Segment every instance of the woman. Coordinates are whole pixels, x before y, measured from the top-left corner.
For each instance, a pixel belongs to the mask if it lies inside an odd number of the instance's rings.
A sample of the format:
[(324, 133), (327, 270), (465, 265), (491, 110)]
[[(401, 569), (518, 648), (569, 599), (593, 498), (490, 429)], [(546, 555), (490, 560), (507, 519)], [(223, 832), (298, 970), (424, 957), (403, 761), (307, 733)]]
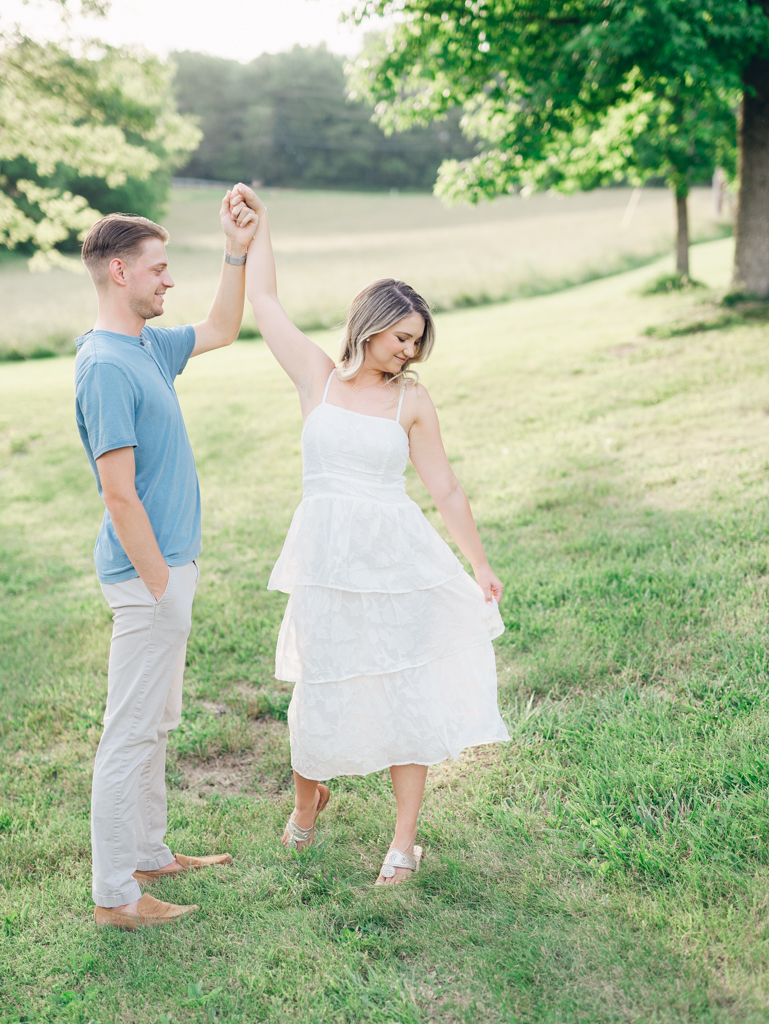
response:
[[(414, 844), (428, 766), (458, 755), (465, 747), (510, 739), (497, 709), (496, 670), (491, 640), (504, 630), (497, 606), (504, 587), (489, 565), (465, 495), (451, 469), (442, 444), (435, 407), (409, 367), (428, 358), (434, 342), (434, 324), (427, 304), (413, 289), (395, 279), (374, 282), (353, 299), (338, 364), (294, 326), (278, 302), (275, 269), (266, 208), (252, 190), (241, 184), (232, 192), (232, 215), (238, 220), (250, 206), (260, 219), (247, 259), (247, 293), (264, 340), (298, 389), (303, 418), (304, 494), (268, 586), (290, 594), (278, 641), (275, 677), (296, 683), (288, 715), (297, 803), (282, 837), (285, 846), (299, 849), (313, 842), (316, 821), (329, 799), (329, 789), (318, 781), (349, 774), (365, 775), (389, 767), (397, 805), (396, 830), (376, 884), (401, 882), (418, 869), (422, 850)], [(474, 569), (477, 585), (406, 494), (403, 474), (409, 456), (457, 545)]]

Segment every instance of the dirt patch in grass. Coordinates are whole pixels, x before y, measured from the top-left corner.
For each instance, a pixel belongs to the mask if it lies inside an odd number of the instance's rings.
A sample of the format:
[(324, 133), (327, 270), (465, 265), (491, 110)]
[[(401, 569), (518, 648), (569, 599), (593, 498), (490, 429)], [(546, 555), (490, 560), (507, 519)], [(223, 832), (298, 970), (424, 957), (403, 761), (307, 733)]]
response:
[(448, 760), (436, 765), (431, 766), (428, 770), (427, 783), (428, 788), (435, 790), (448, 788), (472, 774), (478, 768), (483, 769), (499, 763), (501, 755), (500, 745), (485, 745), (466, 749), (459, 756), (457, 760)]
[(638, 351), (643, 346), (649, 343), (644, 339), (642, 340), (626, 342), (610, 347), (606, 349), (606, 354), (616, 358), (620, 358), (631, 355)]
[(256, 795), (276, 799), (284, 792), (291, 772), (286, 755), (288, 730), (284, 723), (271, 719), (264, 718), (247, 723), (252, 739), (250, 747), (236, 753), (222, 753), (205, 760), (188, 757), (181, 757), (168, 772), (169, 783), (174, 787), (198, 793), (202, 797), (209, 797), (215, 793), (224, 796)]

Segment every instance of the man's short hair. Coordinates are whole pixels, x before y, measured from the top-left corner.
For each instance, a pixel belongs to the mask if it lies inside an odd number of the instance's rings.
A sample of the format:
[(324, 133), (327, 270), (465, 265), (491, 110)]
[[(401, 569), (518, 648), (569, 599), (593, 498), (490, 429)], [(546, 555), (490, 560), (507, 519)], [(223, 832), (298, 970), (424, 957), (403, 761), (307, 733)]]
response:
[(116, 258), (129, 260), (137, 255), (143, 242), (149, 238), (159, 238), (165, 245), (171, 237), (166, 229), (145, 217), (116, 213), (112, 213), (100, 219), (90, 229), (83, 242), (81, 257), (83, 262), (93, 277), (100, 277), (112, 259)]

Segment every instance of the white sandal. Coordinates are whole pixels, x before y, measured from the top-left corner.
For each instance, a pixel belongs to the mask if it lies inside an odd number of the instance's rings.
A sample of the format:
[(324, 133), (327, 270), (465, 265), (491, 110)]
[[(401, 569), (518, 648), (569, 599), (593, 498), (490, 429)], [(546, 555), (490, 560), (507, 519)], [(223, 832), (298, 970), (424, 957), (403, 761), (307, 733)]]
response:
[[(412, 874), (418, 872), (420, 865), (423, 851), (421, 846), (414, 845), (414, 855), (412, 856), (394, 848), (389, 850), (384, 860), (380, 873), (381, 876), (388, 879), (394, 877), (396, 873), (396, 868), (402, 868), (410, 870)], [(382, 885), (387, 883), (377, 880), (374, 885)]]
[(330, 793), (328, 787), (319, 783), (317, 789), (319, 794), (318, 803), (313, 824), (307, 829), (300, 827), (293, 819), (293, 812), (285, 827), (282, 841), (286, 849), (293, 850), (301, 849), (298, 844), (304, 844), (301, 848), (309, 847), (314, 839), (315, 829), (318, 817), (329, 801)]

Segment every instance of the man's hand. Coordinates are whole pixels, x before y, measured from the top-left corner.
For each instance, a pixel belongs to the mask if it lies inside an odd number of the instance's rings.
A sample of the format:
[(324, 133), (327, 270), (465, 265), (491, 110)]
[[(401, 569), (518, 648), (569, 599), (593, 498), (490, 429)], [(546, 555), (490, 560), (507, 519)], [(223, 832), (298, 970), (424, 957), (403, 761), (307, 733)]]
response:
[(230, 255), (238, 257), (246, 255), (248, 247), (256, 231), (259, 218), (257, 213), (240, 199), (234, 206), (232, 201), (233, 191), (228, 190), (222, 202), (220, 213), (221, 224), (225, 235), (225, 250)]
[(252, 212), (258, 219), (266, 213), (266, 206), (253, 189), (242, 183), (238, 183), (229, 194), (228, 192), (230, 208), (232, 216), (238, 218), (246, 211)]
[[(225, 261), (222, 266), (219, 288), (206, 320), (194, 325), (195, 343), (191, 357), (229, 345), (237, 338), (242, 319), (245, 287), (245, 277), (244, 266), (231, 264)], [(240, 202), (237, 210), (233, 210), (231, 202), (232, 191), (228, 190), (222, 202), (220, 217), (225, 236), (225, 250), (228, 255), (239, 258), (247, 255), (249, 245), (252, 241), (258, 224), (258, 214)]]

